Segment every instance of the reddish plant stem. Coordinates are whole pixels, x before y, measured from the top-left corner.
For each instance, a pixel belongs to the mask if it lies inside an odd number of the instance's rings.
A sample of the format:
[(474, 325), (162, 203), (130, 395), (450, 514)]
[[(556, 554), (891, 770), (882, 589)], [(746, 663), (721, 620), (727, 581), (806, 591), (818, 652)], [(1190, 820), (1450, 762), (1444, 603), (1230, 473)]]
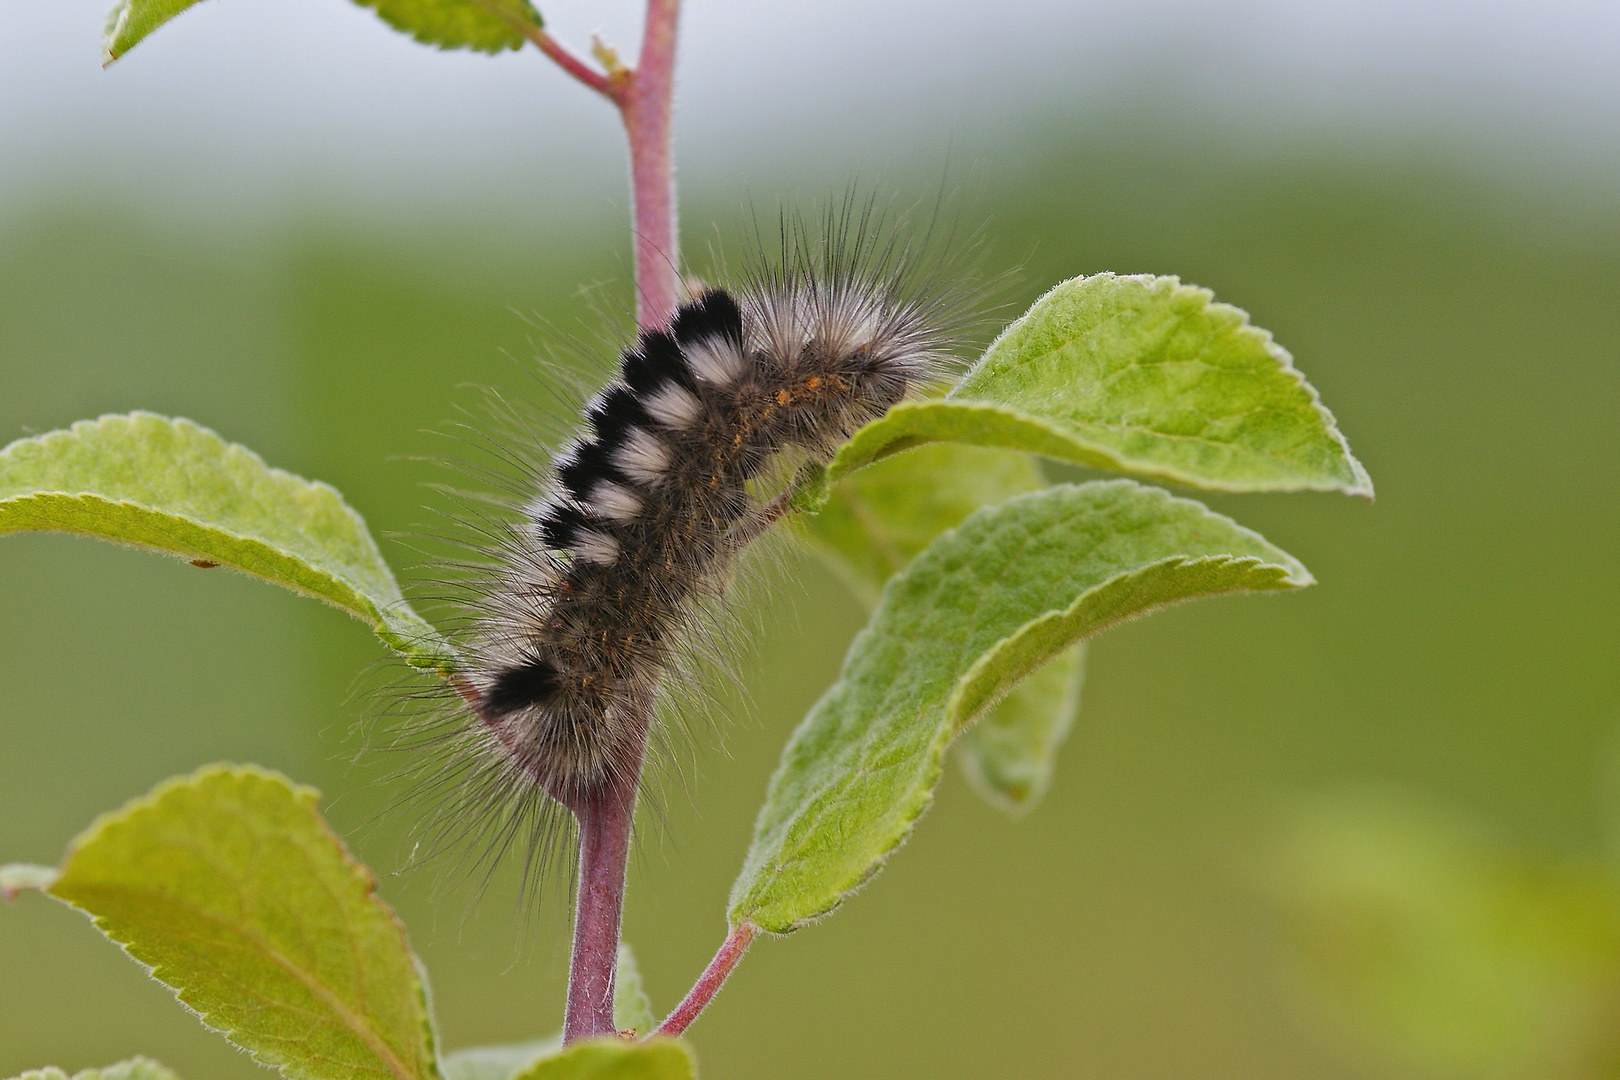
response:
[(679, 0), (648, 0), (643, 42), (636, 68), (618, 100), (629, 143), (638, 322), (645, 329), (664, 325), (674, 313), (679, 295), (679, 261), (672, 145), (672, 97), (679, 8)]
[(648, 0), (642, 46), (635, 70), (616, 67), (604, 74), (591, 68), (536, 25), (524, 24), (519, 27), (527, 38), (574, 79), (617, 104), (629, 144), (638, 324), (645, 329), (665, 325), (674, 312), (679, 298), (679, 255), (672, 144), (672, 109), (674, 68), (680, 0)]
[(684, 1032), (716, 995), (745, 953), (757, 932), (753, 925), (746, 922), (731, 930), (715, 956), (686, 996), (653, 1034), (661, 1036), (678, 1036)]
[[(679, 0), (648, 0), (642, 46), (635, 70), (626, 69), (604, 56), (609, 68), (605, 75), (592, 69), (535, 25), (522, 29), (530, 41), (573, 78), (617, 104), (629, 143), (638, 324), (645, 329), (664, 326), (674, 314), (679, 298), (679, 258), (672, 148), (672, 101)], [(565, 1042), (613, 1032), (613, 998), (629, 843), (646, 730), (642, 730), (634, 767), (597, 794), (568, 803), (580, 829), (579, 886), (564, 1033)], [(694, 1009), (698, 1010), (719, 988), (717, 983)], [(723, 983), (729, 965), (717, 977)]]
[(571, 807), (579, 826), (579, 881), (564, 1029), (564, 1043), (615, 1032), (613, 1008), (626, 872), (640, 767), (639, 754), (636, 767)]

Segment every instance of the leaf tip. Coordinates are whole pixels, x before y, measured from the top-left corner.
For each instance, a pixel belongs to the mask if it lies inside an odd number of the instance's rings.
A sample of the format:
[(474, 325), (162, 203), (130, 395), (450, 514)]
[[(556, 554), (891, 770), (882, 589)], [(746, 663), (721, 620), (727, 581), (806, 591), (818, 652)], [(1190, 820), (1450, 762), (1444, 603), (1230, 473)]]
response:
[(47, 892), (59, 876), (57, 868), (34, 864), (19, 863), (15, 864), (0, 865), (0, 899), (11, 902), (24, 891)]

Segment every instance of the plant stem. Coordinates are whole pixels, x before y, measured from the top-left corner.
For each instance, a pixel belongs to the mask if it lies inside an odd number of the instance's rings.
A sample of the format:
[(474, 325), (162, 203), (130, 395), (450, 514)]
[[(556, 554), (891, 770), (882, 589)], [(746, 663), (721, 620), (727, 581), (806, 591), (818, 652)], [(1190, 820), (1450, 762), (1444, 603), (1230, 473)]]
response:
[(686, 996), (653, 1034), (663, 1036), (677, 1036), (684, 1032), (715, 996), (742, 958), (757, 932), (753, 925), (746, 922), (732, 929), (715, 956)]
[[(643, 328), (661, 327), (673, 316), (679, 297), (679, 259), (672, 149), (672, 101), (679, 0), (648, 0), (642, 46), (635, 70), (624, 68), (609, 50), (598, 49), (598, 57), (608, 69), (605, 74), (593, 70), (538, 26), (526, 26), (522, 32), (546, 55), (577, 81), (614, 102), (620, 112), (629, 144), (638, 324)], [(580, 834), (579, 882), (564, 1032), (564, 1043), (613, 1032), (613, 1001), (629, 844), (647, 726), (643, 723), (634, 752), (634, 766), (591, 795), (566, 802), (577, 820)]]
[(629, 144), (638, 324), (645, 329), (663, 326), (674, 313), (679, 297), (679, 255), (672, 144), (672, 98), (680, 0), (648, 0), (642, 46), (635, 70), (613, 65), (606, 74), (595, 71), (539, 27), (525, 23), (518, 26), (532, 43), (577, 81), (612, 101), (618, 107)]
[(627, 863), (640, 769), (639, 749), (635, 767), (571, 807), (579, 827), (579, 881), (564, 1029), (564, 1043), (614, 1032), (613, 1006)]
[(635, 70), (618, 101), (629, 141), (638, 320), (643, 329), (664, 325), (673, 314), (678, 301), (679, 259), (672, 149), (672, 101), (679, 0), (648, 0), (642, 46)]

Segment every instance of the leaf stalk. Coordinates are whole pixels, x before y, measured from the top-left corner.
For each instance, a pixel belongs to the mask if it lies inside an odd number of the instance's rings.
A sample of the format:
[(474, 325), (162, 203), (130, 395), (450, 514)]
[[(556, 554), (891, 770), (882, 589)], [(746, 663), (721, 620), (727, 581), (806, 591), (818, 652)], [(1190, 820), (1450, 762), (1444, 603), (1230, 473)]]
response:
[(653, 1034), (657, 1036), (675, 1037), (682, 1034), (714, 998), (743, 957), (758, 931), (751, 923), (744, 922), (731, 929), (715, 956), (689, 992)]

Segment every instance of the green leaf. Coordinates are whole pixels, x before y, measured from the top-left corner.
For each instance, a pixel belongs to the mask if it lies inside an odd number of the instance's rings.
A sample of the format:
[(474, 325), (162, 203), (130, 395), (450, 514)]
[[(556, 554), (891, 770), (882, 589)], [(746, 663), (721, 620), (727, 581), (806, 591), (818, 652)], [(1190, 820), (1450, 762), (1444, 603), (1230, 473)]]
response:
[(940, 440), (1012, 448), (1092, 467), (1211, 490), (1240, 492), (1324, 490), (1371, 496), (1372, 484), (1314, 391), (1267, 332), (1248, 324), (1246, 313), (1174, 278), (1101, 274), (1060, 283), (1004, 332), (945, 399), (903, 403), (856, 433), (826, 468), (829, 483), (889, 454), (921, 443)]
[(0, 535), (25, 530), (57, 530), (168, 552), (204, 567), (227, 566), (325, 601), (367, 623), (384, 642), (418, 667), (445, 667), (451, 662), (450, 648), (431, 626), (410, 608), (360, 516), (331, 488), (267, 466), (257, 455), (189, 421), (138, 413), (78, 422), (68, 429), (16, 441), (0, 451)]
[(149, 795), (101, 818), (74, 842), (49, 893), (89, 914), (99, 929), (145, 966), (207, 1025), (294, 1080), (426, 1080), (438, 1077), (425, 986), (399, 921), (375, 893), (375, 881), (332, 834), (317, 811), (318, 793), (259, 768), (214, 766), (160, 785)]
[(982, 506), (1046, 486), (1033, 459), (1027, 455), (950, 443), (928, 444), (843, 478), (818, 513), (800, 519), (805, 539), (863, 602), (874, 605), (882, 586), (939, 535)]
[(165, 1066), (153, 1060), (143, 1057), (136, 1057), (119, 1063), (101, 1068), (86, 1069), (70, 1076), (61, 1068), (51, 1067), (25, 1072), (12, 1080), (178, 1080), (177, 1075)]
[(556, 1055), (538, 1062), (513, 1080), (694, 1080), (697, 1065), (688, 1046), (684, 1041), (661, 1037), (632, 1041), (612, 1036), (574, 1043)]
[(21, 863), (0, 865), (0, 898), (10, 901), (23, 891), (46, 891), (59, 875), (55, 868)]
[[(1034, 459), (1025, 454), (945, 442), (926, 444), (843, 477), (817, 514), (803, 519), (803, 533), (813, 548), (868, 606), (875, 604), (881, 587), (944, 530), (956, 525), (975, 509), (1046, 486)], [(1033, 808), (1047, 789), (1057, 752), (1077, 717), (1084, 652), (1078, 647), (1035, 673), (962, 737), (955, 750), (974, 790), (997, 808), (1019, 815)]]
[(886, 586), (872, 620), (851, 646), (840, 676), (789, 740), (755, 827), (753, 843), (730, 898), (729, 921), (783, 934), (827, 913), (876, 871), (930, 803), (949, 741), (1045, 661), (1109, 625), (1179, 600), (1234, 591), (1292, 589), (1312, 583), (1301, 564), (1257, 535), (1195, 503), (1126, 481), (1051, 487), (972, 514), (958, 529), (943, 535)]
[(472, 1048), (454, 1052), (444, 1058), (441, 1067), (445, 1080), (508, 1080), (542, 1060), (555, 1055), (562, 1050), (561, 1034), (549, 1038), (526, 1043)]
[[(364, 6), (374, 8), (385, 21), (419, 41), (446, 49), (465, 48), (492, 53), (521, 47), (525, 40), (524, 27), (542, 27), (541, 17), (527, 0), (356, 0)], [(199, 0), (119, 0), (108, 16), (103, 38), (103, 63), (108, 65), (165, 23)]]
[(1550, 852), (1514, 851), (1486, 834), (1476, 824), (1407, 796), (1371, 791), (1320, 797), (1301, 807), (1276, 857), (1268, 886), (1281, 909), (1290, 965), (1320, 1006), (1354, 1041), (1429, 1072), (1470, 1077), (1614, 1076), (1620, 1071), (1620, 1053), (1613, 1036), (1613, 989), (1620, 974), (1620, 892), (1610, 868)]
[(1050, 784), (1058, 751), (1078, 718), (1084, 674), (1085, 646), (1079, 643), (1034, 672), (977, 723), (962, 733), (954, 749), (971, 787), (990, 804), (1016, 817), (1027, 813), (1041, 800)]
[(102, 61), (104, 66), (110, 64), (160, 26), (195, 4), (199, 0), (118, 0), (107, 16), (103, 37)]
[(646, 992), (632, 950), (628, 944), (622, 943), (618, 946), (614, 1006), (614, 1026), (620, 1032), (632, 1031), (639, 1035), (648, 1035), (657, 1028), (657, 1020)]
[(422, 43), (449, 49), (465, 48), (491, 53), (520, 48), (526, 40), (525, 27), (538, 29), (544, 26), (540, 13), (526, 0), (355, 0), (363, 6), (373, 8), (384, 21)]

